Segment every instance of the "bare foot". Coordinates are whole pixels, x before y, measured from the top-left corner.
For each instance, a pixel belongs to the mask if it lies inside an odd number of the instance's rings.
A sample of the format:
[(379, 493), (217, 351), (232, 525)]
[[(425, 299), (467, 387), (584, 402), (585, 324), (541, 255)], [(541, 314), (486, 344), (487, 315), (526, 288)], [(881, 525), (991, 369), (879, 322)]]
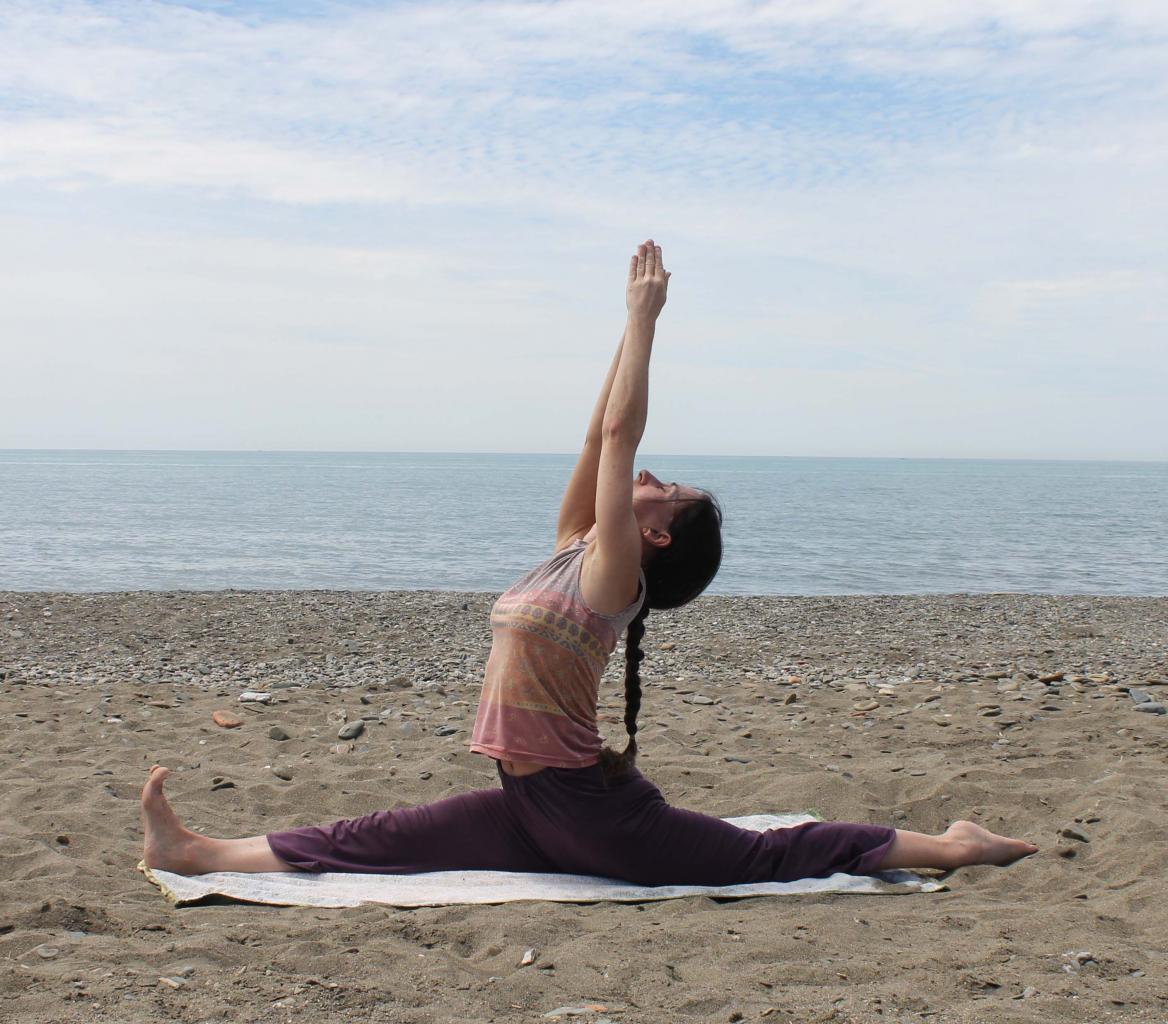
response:
[(155, 765), (142, 791), (142, 819), (145, 836), (144, 859), (147, 866), (182, 874), (197, 874), (205, 871), (200, 853), (207, 840), (185, 828), (169, 804), (163, 790), (164, 781), (171, 772), (168, 768)]
[(997, 835), (971, 821), (955, 821), (944, 833), (944, 838), (952, 841), (959, 851), (963, 865), (985, 864), (1005, 866), (1039, 851), (1036, 845), (1020, 840)]

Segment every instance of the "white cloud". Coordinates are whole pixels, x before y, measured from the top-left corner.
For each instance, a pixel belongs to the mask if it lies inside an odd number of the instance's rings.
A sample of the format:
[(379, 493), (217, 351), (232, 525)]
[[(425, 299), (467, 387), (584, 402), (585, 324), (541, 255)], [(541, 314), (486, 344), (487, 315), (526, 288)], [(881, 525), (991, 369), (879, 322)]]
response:
[[(299, 447), (571, 447), (580, 425), (557, 421), (567, 406), (586, 414), (620, 314), (619, 273), (627, 244), (660, 232), (677, 275), (659, 350), (659, 450), (965, 453), (972, 430), (991, 454), (1164, 453), (1164, 415), (1146, 396), (1165, 375), (1163, 241), (1167, 234), (1168, 8), (1159, 3), (854, 0), (773, 3), (570, 0), (326, 7), (305, 18), (158, 3), (7, 4), (0, 19), (0, 229), (0, 339), (15, 400), (0, 411), (0, 444), (39, 444), (93, 435), (96, 443)], [(1017, 413), (1020, 394), (1040, 394), (1047, 413), (1081, 402), (1086, 380), (1130, 395), (1123, 414), (1088, 429)], [(669, 414), (682, 386), (707, 387), (711, 428)], [(519, 402), (552, 424), (534, 439), (495, 413)], [(47, 392), (70, 398), (52, 426), (36, 414)], [(770, 395), (793, 388), (799, 433)], [(213, 405), (214, 427), (197, 415)]]

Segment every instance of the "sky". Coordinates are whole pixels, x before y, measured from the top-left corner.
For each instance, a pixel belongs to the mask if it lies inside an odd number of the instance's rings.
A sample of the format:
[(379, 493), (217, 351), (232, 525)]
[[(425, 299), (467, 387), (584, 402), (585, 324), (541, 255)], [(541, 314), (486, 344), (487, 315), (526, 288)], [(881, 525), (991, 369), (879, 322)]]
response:
[(655, 237), (674, 276), (655, 342), (645, 451), (671, 454), (1168, 459), (1168, 6), (1160, 0), (787, 0), (560, 0), (556, 2), (72, 2), (0, 0), (0, 448), (245, 449), (566, 452), (576, 449), (623, 325), (627, 258), (638, 241)]

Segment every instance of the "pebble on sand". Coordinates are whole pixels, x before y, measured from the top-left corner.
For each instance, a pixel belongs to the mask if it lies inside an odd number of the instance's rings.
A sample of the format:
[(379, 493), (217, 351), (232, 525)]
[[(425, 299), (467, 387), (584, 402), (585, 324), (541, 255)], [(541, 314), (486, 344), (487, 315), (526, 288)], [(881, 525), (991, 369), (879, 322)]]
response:
[(241, 719), (230, 713), (225, 711), (217, 710), (212, 713), (212, 719), (215, 724), (223, 728), (231, 729), (240, 727), (243, 723)]
[(359, 719), (345, 725), (339, 730), (337, 735), (340, 740), (350, 740), (358, 737), (365, 731), (365, 722)]
[(285, 741), (291, 738), (289, 735), (284, 729), (279, 726), (272, 726), (269, 732), (269, 738), (276, 741)]

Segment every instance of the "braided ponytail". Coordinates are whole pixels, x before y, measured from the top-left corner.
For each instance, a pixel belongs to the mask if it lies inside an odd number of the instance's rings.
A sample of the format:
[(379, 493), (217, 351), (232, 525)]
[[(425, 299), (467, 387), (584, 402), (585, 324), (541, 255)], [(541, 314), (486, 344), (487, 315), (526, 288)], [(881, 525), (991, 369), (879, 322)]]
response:
[(668, 546), (654, 553), (644, 568), (646, 583), (645, 599), (637, 615), (629, 624), (626, 637), (625, 708), (624, 720), (629, 739), (624, 752), (618, 753), (607, 746), (601, 750), (599, 763), (606, 783), (617, 780), (635, 768), (637, 749), (636, 737), (641, 700), (640, 662), (646, 657), (640, 647), (645, 631), (645, 621), (651, 609), (671, 609), (687, 603), (703, 591), (717, 572), (722, 556), (721, 530), (722, 511), (712, 495), (704, 494), (701, 498), (688, 503), (675, 515), (670, 528), (672, 539)]
[(629, 624), (626, 635), (625, 710), (624, 720), (629, 739), (624, 751), (619, 754), (608, 747), (603, 748), (600, 755), (600, 764), (606, 782), (614, 780), (628, 773), (635, 765), (637, 747), (635, 735), (638, 729), (637, 720), (641, 703), (640, 662), (646, 657), (639, 646), (645, 631), (645, 622), (650, 610), (647, 599), (636, 616)]

